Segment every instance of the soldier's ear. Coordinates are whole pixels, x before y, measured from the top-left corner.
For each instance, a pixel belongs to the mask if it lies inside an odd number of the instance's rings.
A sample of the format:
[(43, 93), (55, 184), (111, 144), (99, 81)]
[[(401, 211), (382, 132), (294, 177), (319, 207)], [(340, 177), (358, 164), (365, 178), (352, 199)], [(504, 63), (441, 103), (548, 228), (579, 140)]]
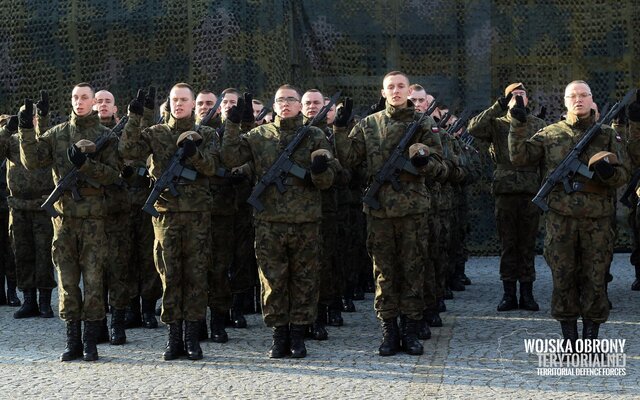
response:
[(114, 106), (114, 112), (113, 110), (114, 116), (116, 114), (118, 110), (117, 106)]
[(385, 94), (384, 89), (381, 89), (381, 96), (386, 98)]

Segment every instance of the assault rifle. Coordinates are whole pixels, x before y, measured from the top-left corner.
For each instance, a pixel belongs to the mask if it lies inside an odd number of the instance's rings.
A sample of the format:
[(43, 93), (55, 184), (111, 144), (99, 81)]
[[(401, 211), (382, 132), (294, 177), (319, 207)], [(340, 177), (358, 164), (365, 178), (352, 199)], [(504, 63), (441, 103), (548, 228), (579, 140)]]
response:
[(259, 212), (264, 211), (264, 206), (259, 199), (260, 195), (265, 191), (268, 186), (274, 184), (280, 193), (284, 193), (287, 189), (284, 183), (288, 173), (300, 179), (305, 179), (308, 171), (297, 164), (290, 158), (298, 146), (306, 137), (312, 126), (317, 122), (325, 118), (327, 113), (340, 97), (341, 92), (337, 91), (330, 100), (314, 117), (298, 130), (294, 138), (279, 155), (277, 160), (271, 166), (254, 187), (252, 192), (246, 202), (251, 205)]
[(573, 182), (573, 177), (579, 174), (591, 179), (594, 173), (578, 158), (585, 149), (600, 132), (601, 126), (605, 124), (609, 124), (622, 108), (624, 108), (636, 92), (633, 88), (625, 96), (622, 100), (614, 104), (612, 108), (587, 130), (579, 141), (569, 152), (557, 167), (548, 176), (532, 201), (537, 206), (544, 211), (548, 211), (549, 208), (545, 201), (546, 198), (557, 184), (562, 183), (566, 193), (570, 194), (580, 189), (580, 182)]
[[(62, 177), (54, 189), (45, 201), (40, 207), (48, 212), (51, 217), (57, 217), (59, 214), (54, 207), (55, 202), (63, 195), (65, 191), (71, 191), (72, 198), (76, 201), (80, 201), (83, 199), (78, 190), (78, 182), (84, 180), (89, 182), (85, 176), (79, 172), (78, 168), (74, 165), (71, 170)], [(95, 152), (86, 154), (87, 158), (92, 159), (96, 157), (109, 143), (115, 137), (120, 137), (122, 131), (128, 120), (128, 116), (124, 116), (120, 120), (117, 125), (108, 132), (100, 136), (95, 143), (96, 147)]]
[(259, 114), (256, 116), (255, 121), (257, 122), (261, 122), (270, 111), (267, 107), (263, 107)]
[(406, 171), (414, 175), (418, 175), (418, 172), (408, 159), (404, 156), (404, 152), (412, 141), (418, 129), (428, 113), (426, 111), (418, 120), (411, 123), (404, 134), (399, 143), (381, 168), (375, 174), (372, 182), (367, 188), (363, 197), (362, 201), (373, 209), (380, 209), (381, 205), (376, 198), (378, 192), (385, 183), (389, 182), (395, 191), (400, 191), (399, 175), (402, 170)]
[(633, 175), (629, 183), (621, 197), (619, 201), (628, 208), (632, 208), (634, 204), (631, 201), (632, 195), (637, 198), (635, 195), (635, 190), (640, 180), (640, 168)]

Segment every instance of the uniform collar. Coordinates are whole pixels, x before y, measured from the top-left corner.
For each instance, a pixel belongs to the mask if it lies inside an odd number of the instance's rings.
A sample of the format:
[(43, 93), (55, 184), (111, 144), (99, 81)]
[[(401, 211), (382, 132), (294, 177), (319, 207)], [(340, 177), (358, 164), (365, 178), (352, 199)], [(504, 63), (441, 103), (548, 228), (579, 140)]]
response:
[(191, 130), (194, 130), (195, 123), (195, 119), (193, 113), (188, 118), (177, 119), (171, 114), (167, 123), (170, 128), (179, 132), (183, 132)]
[(415, 108), (413, 104), (410, 100), (407, 100), (407, 106), (403, 108), (398, 108), (391, 105), (387, 100), (386, 105), (385, 111), (386, 115), (393, 119), (401, 121), (410, 121), (414, 120)]
[[(313, 126), (317, 127), (323, 130), (323, 131), (326, 130), (327, 126), (327, 120), (325, 115), (325, 118), (322, 119), (318, 121), (315, 122)], [(311, 121), (312, 118), (309, 118), (305, 116), (303, 116), (303, 124), (306, 124)]]
[(277, 114), (274, 121), (275, 126), (279, 128), (282, 131), (291, 131), (296, 129), (303, 125), (303, 117), (302, 113), (300, 113), (294, 117), (283, 119)]
[(79, 116), (72, 110), (69, 121), (71, 125), (81, 129), (97, 126), (100, 122), (99, 116), (97, 111), (93, 111), (85, 116)]
[(565, 122), (570, 126), (575, 128), (586, 129), (592, 125), (596, 122), (595, 117), (595, 112), (592, 110), (589, 116), (583, 118), (579, 118), (576, 114), (567, 112)]

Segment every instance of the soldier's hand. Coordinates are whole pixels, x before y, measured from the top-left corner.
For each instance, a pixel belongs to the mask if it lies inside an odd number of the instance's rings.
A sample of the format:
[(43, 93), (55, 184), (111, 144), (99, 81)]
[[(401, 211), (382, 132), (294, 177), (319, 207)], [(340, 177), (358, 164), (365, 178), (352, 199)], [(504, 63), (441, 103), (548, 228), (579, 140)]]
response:
[(310, 169), (313, 174), (319, 174), (325, 172), (328, 168), (328, 158), (326, 155), (322, 154), (314, 157), (311, 164)]
[(145, 96), (143, 89), (139, 89), (136, 98), (134, 99), (130, 102), (128, 107), (129, 113), (135, 114), (141, 116), (144, 114)]
[(39, 116), (44, 117), (48, 114), (50, 107), (48, 92), (44, 90), (40, 90), (40, 99), (36, 104), (37, 112)]
[(78, 168), (82, 167), (86, 161), (87, 157), (75, 143), (69, 148), (67, 150), (67, 156), (70, 162)]
[(545, 119), (547, 114), (547, 110), (545, 106), (542, 106), (539, 113), (537, 114), (537, 118), (543, 119), (543, 120)]
[(501, 96), (497, 101), (502, 109), (502, 110), (506, 111), (508, 109), (508, 105), (513, 95), (514, 94), (510, 93), (506, 96)]
[(197, 150), (197, 146), (196, 142), (190, 139), (185, 139), (185, 140), (181, 142), (182, 147), (183, 149), (183, 153), (182, 160), (184, 160), (191, 157), (196, 154)]
[(19, 128), (24, 129), (34, 129), (33, 120), (33, 101), (30, 99), (24, 99), (24, 107), (20, 110), (18, 115), (19, 119)]
[(255, 118), (253, 114), (253, 94), (249, 92), (244, 92), (243, 99), (244, 105), (242, 109), (242, 116), (241, 120), (244, 122), (251, 123), (255, 121)]
[(19, 124), (19, 119), (17, 115), (11, 115), (6, 125), (7, 132), (14, 133), (18, 130)]
[(370, 107), (368, 115), (370, 115), (376, 113), (385, 109), (386, 103), (386, 98), (382, 96), (381, 96), (378, 102), (379, 103), (374, 104)]
[(628, 116), (629, 120), (636, 122), (640, 122), (640, 90), (636, 90), (636, 97), (635, 101), (628, 106)]
[(511, 117), (523, 123), (526, 123), (527, 119), (527, 111), (523, 100), (521, 96), (516, 96), (516, 104), (511, 108), (510, 113)]
[(156, 92), (156, 88), (152, 86), (148, 89), (147, 93), (144, 98), (144, 108), (146, 108), (150, 110), (155, 110)]
[(410, 161), (414, 167), (419, 168), (423, 167), (427, 165), (429, 161), (430, 154), (428, 146), (422, 143), (415, 143), (409, 147), (409, 153)]
[(127, 179), (134, 175), (135, 170), (132, 166), (128, 165), (125, 165), (121, 172), (121, 174), (122, 178)]
[(614, 175), (615, 171), (615, 167), (605, 160), (603, 159), (593, 164), (592, 167), (598, 177), (602, 180), (606, 180), (610, 178)]
[(353, 102), (350, 97), (346, 97), (343, 103), (342, 107), (338, 108), (336, 112), (336, 115), (334, 119), (334, 126), (339, 127), (346, 127), (351, 117), (353, 106)]
[(227, 119), (232, 122), (237, 124), (241, 122), (244, 113), (244, 109), (245, 103), (243, 98), (239, 98), (237, 104), (230, 109), (229, 110), (227, 114)]

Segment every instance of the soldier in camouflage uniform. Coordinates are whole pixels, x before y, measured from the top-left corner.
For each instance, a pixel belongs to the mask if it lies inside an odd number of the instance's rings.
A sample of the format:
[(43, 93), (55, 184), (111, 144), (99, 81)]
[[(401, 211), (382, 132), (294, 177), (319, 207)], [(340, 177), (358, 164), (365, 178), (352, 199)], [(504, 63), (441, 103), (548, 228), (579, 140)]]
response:
[[(508, 135), (512, 117), (508, 112), (516, 103), (516, 96), (521, 96), (526, 107), (528, 100), (526, 90), (522, 83), (513, 83), (506, 87), (504, 93), (491, 107), (470, 120), (467, 131), (475, 137), (491, 143), (490, 151), (496, 166), (493, 180), (492, 191), (495, 197), (495, 215), (498, 234), (501, 243), (500, 278), (503, 283), (504, 295), (497, 308), (498, 312), (519, 309), (538, 311), (539, 307), (534, 298), (532, 289), (535, 278), (535, 270), (534, 265), (536, 236), (538, 231), (539, 209), (530, 201), (540, 186), (540, 167), (536, 164), (514, 166), (509, 159)], [(527, 112), (526, 121), (526, 131), (529, 138), (546, 125), (542, 120)], [(516, 296), (516, 284), (520, 281), (520, 302)]]
[[(61, 357), (62, 362), (83, 356), (85, 361), (98, 360), (96, 342), (100, 322), (105, 316), (103, 297), (103, 276), (109, 248), (105, 231), (105, 219), (108, 215), (104, 198), (109, 186), (120, 183), (119, 173), (120, 169), (116, 141), (110, 141), (100, 153), (89, 159), (86, 154), (95, 152), (95, 141), (110, 131), (100, 124), (98, 116), (92, 109), (95, 100), (93, 87), (83, 82), (73, 88), (71, 100), (73, 108), (69, 121), (53, 127), (40, 136), (36, 137), (32, 122), (33, 104), (30, 100), (25, 100), (25, 108), (19, 115), (19, 129), (21, 161), (27, 169), (33, 170), (49, 166), (52, 170), (55, 184), (75, 166), (86, 179), (79, 179), (78, 190), (84, 201), (75, 201), (67, 190), (55, 204), (55, 209), (60, 215), (52, 219), (54, 234), (52, 245), (52, 259), (58, 273), (60, 316), (67, 324), (67, 346)], [(80, 320), (85, 320), (84, 349), (80, 341)], [(82, 277), (84, 294), (80, 292), (79, 282)]]
[[(551, 310), (553, 318), (560, 321), (564, 338), (570, 340), (578, 339), (577, 320), (581, 315), (583, 321), (583, 339), (594, 339), (598, 337), (599, 325), (607, 320), (609, 312), (606, 290), (606, 274), (612, 260), (615, 234), (612, 228), (613, 200), (616, 188), (624, 184), (629, 177), (630, 162), (625, 149), (615, 131), (603, 124), (599, 132), (578, 158), (595, 173), (590, 180), (579, 174), (574, 180), (574, 192), (567, 194), (559, 183), (546, 198), (549, 209), (546, 215), (546, 231), (544, 256), (552, 271), (553, 287)], [(527, 109), (516, 105), (510, 109), (511, 126), (508, 138), (510, 159), (515, 167), (536, 166), (542, 162), (545, 173), (553, 171), (574, 146), (580, 137), (596, 120), (591, 108), (593, 102), (590, 88), (585, 81), (573, 81), (565, 88), (566, 120), (548, 126), (529, 137)]]
[[(161, 320), (168, 325), (169, 339), (163, 356), (165, 360), (173, 360), (184, 354), (185, 348), (189, 359), (201, 359), (203, 355), (199, 342), (200, 320), (205, 319), (207, 302), (206, 291), (207, 269), (211, 262), (211, 195), (209, 179), (220, 165), (219, 155), (213, 139), (214, 130), (205, 126), (196, 127), (194, 118), (195, 96), (191, 87), (184, 83), (177, 83), (170, 91), (170, 114), (167, 122), (140, 130), (144, 109), (143, 101), (135, 98), (129, 105), (129, 119), (119, 143), (119, 150), (125, 159), (143, 160), (151, 154), (149, 173), (157, 181), (165, 171), (173, 155), (181, 148), (183, 153), (180, 161), (184, 167), (196, 172), (196, 177), (193, 181), (180, 177), (175, 183), (179, 196), (174, 196), (167, 188), (153, 205), (160, 215), (152, 219), (154, 230), (154, 260), (162, 282), (163, 291)], [(185, 326), (183, 343), (183, 320)]]
[[(631, 163), (632, 170), (637, 174), (640, 169), (640, 135), (637, 133), (640, 132), (640, 100), (637, 93), (636, 101), (629, 105), (628, 112), (629, 125), (625, 128), (626, 122), (624, 116), (624, 112), (622, 112), (623, 116), (616, 121), (625, 135), (627, 142), (627, 148)], [(640, 291), (640, 213), (637, 205), (640, 192), (640, 183), (634, 188), (635, 192), (631, 197), (632, 207), (629, 214), (629, 223), (633, 233), (633, 249), (630, 257), (630, 261), (635, 270), (635, 279), (631, 286), (631, 290), (636, 291)]]
[[(319, 128), (311, 127), (306, 137), (293, 153), (292, 160), (299, 166), (310, 171), (307, 179), (290, 176), (286, 178), (286, 191), (280, 194), (274, 185), (267, 186), (260, 199), (266, 209), (255, 213), (255, 246), (262, 291), (262, 310), (265, 324), (273, 329), (273, 344), (269, 352), (269, 357), (280, 358), (290, 353), (292, 357), (306, 357), (304, 335), (307, 328), (316, 318), (318, 297), (318, 273), (320, 268), (321, 246), (320, 220), (322, 216), (320, 191), (329, 187), (333, 182), (337, 172), (329, 144), (324, 133)], [(285, 84), (276, 91), (274, 107), (277, 115), (274, 123), (261, 125), (243, 136), (239, 135), (242, 105), (232, 110), (228, 118), (222, 150), (223, 159), (228, 166), (238, 166), (252, 161), (257, 177), (263, 176), (271, 166), (302, 125), (300, 95), (297, 89)]]
[[(23, 167), (20, 161), (19, 139), (16, 131), (12, 133), (2, 153), (7, 159), (7, 183), (10, 194), (7, 200), (10, 209), (9, 234), (16, 265), (17, 285), (24, 295), (24, 301), (20, 309), (13, 314), (15, 319), (39, 316), (45, 318), (52, 318), (51, 293), (56, 286), (51, 258), (51, 242), (53, 235), (53, 230), (50, 217), (40, 206), (54, 187), (50, 169), (46, 168), (30, 171)], [(48, 95), (43, 91), (42, 98), (37, 104), (38, 113), (34, 118), (37, 134), (44, 132), (47, 128), (49, 104)], [(39, 303), (37, 298), (39, 293)]]
[[(442, 148), (434, 120), (427, 116), (414, 137), (414, 142), (404, 155), (408, 154), (419, 175), (403, 171), (399, 176), (401, 187), (397, 192), (390, 184), (383, 185), (377, 196), (382, 208), (376, 210), (365, 204), (368, 231), (367, 248), (373, 259), (376, 286), (375, 307), (378, 319), (382, 322), (383, 340), (378, 352), (384, 356), (395, 354), (400, 346), (397, 319), (403, 313), (407, 318), (402, 340), (402, 348), (409, 354), (418, 355), (423, 353), (423, 348), (417, 337), (418, 321), (422, 320), (424, 307), (423, 294), (425, 259), (429, 256), (425, 238), (428, 234), (427, 217), (430, 201), (425, 185), (425, 177), (434, 178), (447, 171), (441, 161)], [(409, 85), (407, 76), (400, 72), (394, 71), (384, 76), (382, 94), (386, 99), (386, 109), (360, 120), (347, 137), (345, 109), (351, 113), (347, 106), (341, 108), (334, 122), (337, 152), (341, 162), (346, 168), (358, 165), (366, 160), (369, 180), (384, 164), (403, 136), (409, 124), (417, 119), (414, 106), (408, 101)]]

